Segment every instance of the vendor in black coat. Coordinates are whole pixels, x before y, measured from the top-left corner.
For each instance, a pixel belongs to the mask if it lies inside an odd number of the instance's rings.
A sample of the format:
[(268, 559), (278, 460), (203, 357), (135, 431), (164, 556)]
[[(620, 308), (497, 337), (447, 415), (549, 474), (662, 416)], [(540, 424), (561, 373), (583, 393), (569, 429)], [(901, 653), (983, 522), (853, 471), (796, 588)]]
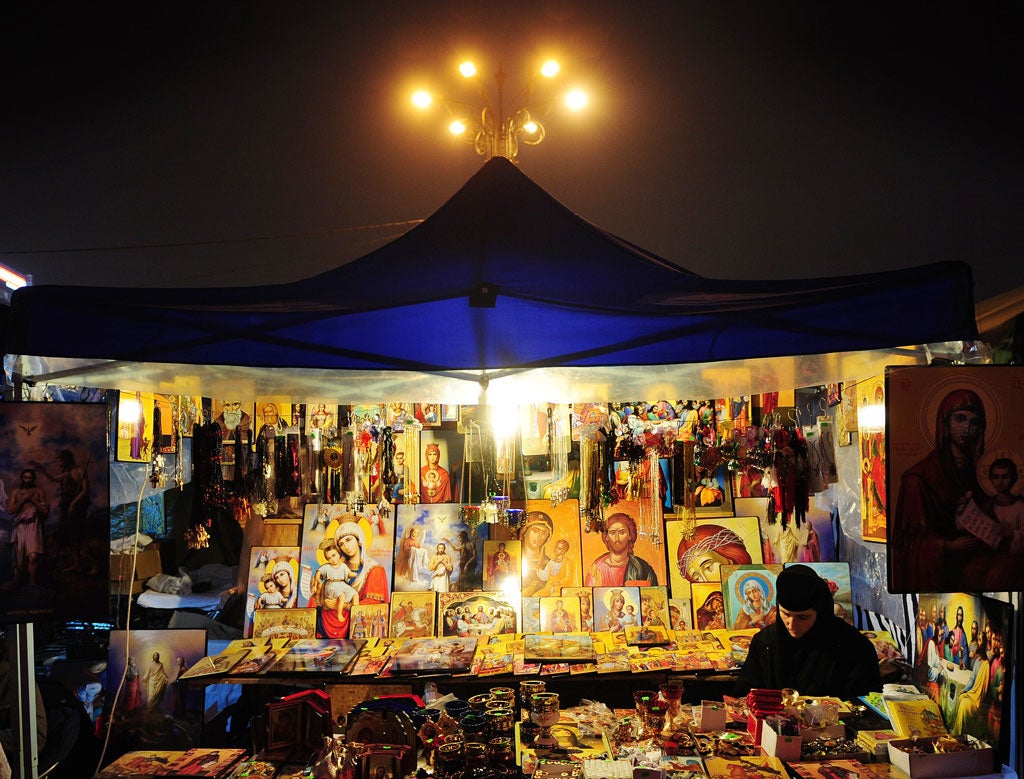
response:
[(735, 691), (736, 696), (743, 696), (753, 688), (783, 689), (791, 687), (804, 696), (833, 696), (847, 701), (873, 691), (881, 691), (881, 680), (877, 655), (871, 642), (850, 624), (835, 616), (832, 594), (826, 582), (806, 565), (793, 565), (785, 568), (777, 577), (777, 620), (760, 631), (752, 638), (748, 656), (740, 672)]

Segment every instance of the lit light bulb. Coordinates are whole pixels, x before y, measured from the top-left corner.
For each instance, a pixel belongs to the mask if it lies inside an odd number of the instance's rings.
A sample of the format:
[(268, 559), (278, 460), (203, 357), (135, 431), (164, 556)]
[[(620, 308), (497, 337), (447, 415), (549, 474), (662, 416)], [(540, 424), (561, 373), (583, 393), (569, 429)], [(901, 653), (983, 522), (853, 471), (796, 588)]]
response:
[(885, 430), (885, 406), (882, 404), (868, 404), (857, 407), (858, 426), (862, 429), (869, 430)]
[(542, 75), (548, 78), (554, 77), (560, 71), (560, 66), (558, 62), (554, 60), (547, 60), (542, 66), (540, 71)]
[(459, 65), (459, 71), (462, 76), (469, 78), (476, 76), (477, 72), (475, 64), (471, 61), (465, 61)]
[(523, 129), (525, 133), (531, 134), (535, 134), (538, 130), (538, 126), (536, 122), (531, 120), (523, 124)]
[(460, 120), (455, 120), (450, 123), (448, 130), (449, 129), (450, 134), (458, 136), (464, 134), (466, 130), (466, 125)]
[(133, 423), (139, 419), (142, 414), (142, 405), (138, 400), (132, 399), (122, 399), (119, 404), (119, 417), (125, 421)]
[(565, 98), (565, 104), (570, 110), (577, 111), (582, 110), (586, 105), (588, 101), (586, 93), (579, 89), (574, 89), (567, 94)]
[(427, 109), (432, 103), (432, 96), (426, 90), (417, 90), (412, 96), (412, 102), (418, 109)]

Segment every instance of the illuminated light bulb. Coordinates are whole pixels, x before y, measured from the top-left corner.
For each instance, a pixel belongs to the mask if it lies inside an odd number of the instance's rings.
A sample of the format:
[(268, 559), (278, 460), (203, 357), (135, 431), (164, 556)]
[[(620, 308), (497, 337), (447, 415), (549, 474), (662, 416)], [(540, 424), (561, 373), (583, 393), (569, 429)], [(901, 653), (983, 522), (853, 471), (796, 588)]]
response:
[(448, 129), (450, 133), (457, 136), (466, 133), (466, 127), (465, 123), (460, 120), (455, 120), (451, 122)]
[(412, 102), (418, 109), (427, 109), (432, 103), (432, 97), (426, 90), (417, 90), (412, 96)]
[(510, 437), (515, 435), (519, 427), (518, 406), (513, 404), (507, 404), (503, 405), (493, 405), (490, 412), (490, 422), (493, 434), (497, 438), (501, 439)]
[(554, 60), (547, 60), (542, 66), (540, 70), (542, 75), (548, 78), (552, 78), (559, 72), (560, 66), (558, 62)]
[(885, 406), (881, 404), (869, 404), (858, 407), (857, 413), (858, 419), (858, 425), (861, 429), (870, 430), (883, 430), (885, 427)]
[(119, 406), (119, 415), (123, 420), (133, 422), (139, 419), (142, 413), (142, 405), (138, 400), (132, 399), (125, 399), (120, 401)]
[(538, 131), (538, 127), (537, 123), (531, 120), (523, 124), (523, 131), (529, 134), (534, 134)]
[(567, 94), (565, 98), (565, 104), (570, 110), (577, 111), (582, 110), (586, 105), (588, 101), (587, 95), (581, 89), (574, 89)]
[(467, 78), (471, 78), (477, 75), (477, 70), (475, 64), (471, 61), (465, 61), (459, 65), (459, 71), (461, 75)]

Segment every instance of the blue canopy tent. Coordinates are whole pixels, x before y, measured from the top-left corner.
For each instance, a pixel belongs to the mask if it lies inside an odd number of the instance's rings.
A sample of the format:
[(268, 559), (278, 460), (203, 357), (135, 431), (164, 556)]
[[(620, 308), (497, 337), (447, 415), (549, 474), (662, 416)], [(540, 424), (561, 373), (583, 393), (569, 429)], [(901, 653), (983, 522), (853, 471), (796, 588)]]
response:
[(345, 401), (422, 399), (456, 403), (478, 403), (481, 385), (514, 398), (557, 401), (618, 399), (682, 393), (692, 397), (745, 394), (877, 372), (883, 364), (921, 361), (915, 345), (971, 339), (975, 328), (970, 267), (960, 262), (945, 262), (890, 272), (803, 280), (711, 279), (696, 275), (588, 223), (554, 199), (503, 157), (490, 160), (437, 212), (402, 237), (361, 258), (315, 277), (282, 285), (212, 289), (140, 289), (43, 286), (20, 289), (13, 296), (7, 347), (9, 367), (24, 380), (212, 395), (221, 387), (256, 393), (329, 394)]

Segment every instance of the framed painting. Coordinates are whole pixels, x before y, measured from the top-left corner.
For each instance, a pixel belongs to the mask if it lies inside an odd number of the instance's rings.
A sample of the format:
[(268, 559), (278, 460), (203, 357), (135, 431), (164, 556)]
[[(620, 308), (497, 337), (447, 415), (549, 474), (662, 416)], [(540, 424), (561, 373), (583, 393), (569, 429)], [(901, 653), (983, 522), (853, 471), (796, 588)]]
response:
[(573, 441), (580, 441), (582, 431), (586, 428), (606, 428), (609, 421), (609, 409), (607, 403), (572, 403), (570, 412), (571, 436)]
[(261, 609), (277, 609), (294, 608), (299, 605), (299, 547), (253, 546), (250, 551), (250, 556), (247, 581), (246, 621), (243, 627), (243, 634), (246, 638), (251, 637), (255, 612)]
[(203, 400), (202, 396), (173, 396), (173, 402), (175, 417), (175, 422), (182, 437), (192, 437), (195, 424), (203, 424), (204, 420)]
[(582, 561), (580, 541), (580, 518), (578, 501), (569, 499), (561, 502), (556, 506), (545, 500), (528, 500), (525, 504), (525, 515), (518, 532), (521, 543), (522, 593), (523, 597), (540, 597), (560, 594), (563, 587), (578, 586), (582, 584), (581, 573)]
[(6, 543), (0, 544), (0, 585), (4, 592), (0, 605), (0, 623), (24, 623), (41, 621), (102, 620), (110, 619), (110, 477), (108, 451), (108, 407), (106, 403), (21, 402), (4, 404), (0, 419), (0, 435), (5, 443), (0, 451), (0, 506), (4, 519), (0, 526)]
[(692, 591), (691, 600), (694, 610), (693, 619), (694, 629), (702, 631), (721, 629), (726, 629), (724, 599), (721, 582), (695, 582), (691, 584)]
[(162, 454), (173, 454), (177, 452), (177, 437), (176, 418), (174, 406), (176, 397), (162, 394), (154, 394), (153, 434), (155, 451)]
[(224, 435), (223, 439), (225, 443), (234, 443), (238, 441), (252, 441), (252, 416), (246, 409), (254, 407), (252, 401), (247, 402), (237, 398), (228, 398), (226, 399), (213, 399), (211, 406), (212, 421), (220, 427)]
[(480, 589), (482, 585), (483, 546), (491, 527), (485, 523), (472, 528), (461, 518), (460, 505), (451, 503), (431, 505), (422, 503), (396, 505), (396, 541), (394, 545), (394, 592), (432, 591), (441, 593), (451, 591), (467, 592)]
[(232, 675), (250, 675), (261, 674), (270, 669), (288, 649), (273, 649), (268, 646), (263, 646), (249, 650), (245, 657), (228, 672)]
[(550, 450), (549, 433), (549, 415), (555, 413), (555, 405), (548, 403), (522, 404), (518, 406), (518, 428), (520, 436), (521, 451), (524, 457), (548, 455)]
[(589, 633), (576, 632), (567, 634), (549, 635), (528, 634), (524, 638), (524, 655), (527, 662), (555, 663), (560, 662), (568, 663), (594, 661), (596, 657), (593, 639)]
[(359, 652), (365, 642), (361, 640), (333, 639), (305, 639), (294, 642), (271, 668), (272, 673), (328, 672), (343, 673)]
[(696, 515), (701, 516), (732, 516), (732, 476), (723, 463), (712, 471), (704, 471), (699, 474), (697, 485), (693, 489), (693, 498)]
[(383, 638), (388, 636), (389, 603), (360, 603), (350, 607), (350, 621), (348, 633), (348, 638), (352, 640), (364, 640), (368, 638)]
[(423, 427), (428, 428), (440, 426), (442, 422), (441, 405), (436, 403), (416, 403), (414, 407), (414, 417)]
[(520, 591), (522, 566), (521, 559), (521, 544), (519, 540), (488, 540), (484, 542), (484, 558), (483, 587), (487, 590)]
[(849, 562), (808, 562), (803, 564), (813, 569), (821, 578), (825, 580), (833, 596), (835, 612), (836, 616), (853, 625), (853, 601)]
[(155, 404), (154, 393), (135, 392), (118, 392), (117, 423), (117, 436), (116, 459), (121, 462), (148, 462), (152, 456), (152, 449), (154, 440), (153, 425), (153, 412)]
[(750, 411), (751, 399), (749, 395), (733, 396), (727, 399), (728, 417), (735, 429), (745, 430), (751, 423), (751, 415)]
[(763, 560), (759, 523), (757, 517), (721, 517), (711, 519), (697, 518), (691, 537), (685, 531), (688, 524), (677, 520), (666, 522), (666, 544), (668, 556), (671, 561), (670, 572), (671, 593), (673, 597), (689, 597), (691, 583), (713, 583), (721, 581), (720, 567), (724, 564), (761, 564)]
[(267, 750), (271, 752), (292, 748), (302, 743), (303, 737), (303, 722), (302, 718), (304, 702), (299, 700), (282, 700), (268, 702), (266, 713), (267, 725)]
[(287, 396), (276, 396), (258, 396), (254, 405), (255, 430), (258, 433), (268, 426), (277, 431), (284, 431), (291, 423), (291, 399)]
[(610, 587), (597, 587), (593, 589), (595, 609), (595, 631), (600, 632), (622, 632), (627, 626), (640, 624), (639, 618), (640, 612), (640, 588), (635, 586)]
[(730, 630), (725, 637), (728, 642), (728, 650), (738, 665), (742, 665), (745, 661), (749, 652), (750, 644), (753, 636), (759, 631), (753, 627), (748, 629)]
[(694, 629), (693, 616), (691, 600), (688, 598), (673, 598), (669, 598), (669, 610), (670, 626), (673, 631), (685, 631)]
[[(830, 510), (811, 504), (803, 521), (798, 523), (792, 516), (784, 523), (778, 520), (770, 521), (759, 518), (763, 543), (770, 547), (772, 558), (779, 563), (835, 561), (837, 556), (836, 541), (836, 529), (838, 525), (838, 509), (834, 508)], [(736, 499), (735, 504), (747, 504), (746, 500)], [(760, 498), (753, 501), (760, 502)]]
[(525, 633), (534, 632), (541, 632), (540, 597), (534, 596), (525, 596), (521, 598), (522, 608), (522, 628), (521, 632)]
[(466, 638), (473, 638), (484, 635), (513, 634), (518, 632), (519, 619), (518, 597), (511, 597), (503, 592), (449, 593), (438, 593), (437, 611), (438, 615), (437, 635), (442, 637), (455, 636)]
[(383, 424), (392, 427), (394, 432), (403, 432), (407, 423), (415, 419), (414, 408), (414, 404), (410, 402), (392, 401), (387, 403), (383, 404)]
[(540, 597), (540, 604), (541, 624), (543, 631), (554, 633), (569, 633), (581, 631), (581, 612), (579, 599), (571, 596), (558, 595)]
[(972, 735), (997, 748), (1004, 764), (1008, 760), (1012, 729), (1010, 725), (1011, 705), (1009, 691), (1013, 682), (1014, 613), (1012, 605), (996, 598), (962, 593), (922, 594), (918, 600), (917, 625), (912, 660), (914, 681), (939, 707), (946, 727), (953, 733)]
[(441, 404), (441, 422), (457, 422), (459, 418), (459, 406), (451, 404)]
[(351, 421), (353, 426), (357, 429), (374, 426), (381, 426), (384, 422), (384, 407), (379, 404), (357, 404), (352, 406), (351, 415)]
[(316, 633), (316, 608), (273, 608), (271, 609), (258, 609), (254, 612), (252, 634), (256, 638), (289, 639), (303, 639), (314, 638)]
[(739, 630), (751, 628), (761, 628), (776, 622), (776, 593), (775, 580), (784, 567), (780, 564), (763, 565), (722, 565), (721, 570), (726, 625), (728, 630)]
[(940, 367), (887, 368), (885, 384), (887, 481), (895, 490), (895, 511), (887, 511), (888, 581), (890, 592), (1019, 591), (1024, 588), (1024, 531), (1014, 529), (1024, 527), (1024, 447), (1020, 446), (1024, 433), (1024, 368), (1017, 366)]
[(407, 592), (393, 598), (391, 602), (391, 610), (389, 636), (396, 638), (422, 638), (435, 636), (436, 612), (436, 593), (430, 592)]
[(447, 436), (436, 435), (431, 431), (425, 431), (420, 437), (420, 467), (418, 477), (420, 503), (431, 504), (449, 503), (458, 499), (452, 476)]
[(669, 627), (670, 623), (670, 617), (668, 605), (668, 587), (664, 586), (640, 587), (641, 613), (641, 625)]
[(188, 684), (178, 680), (184, 672), (206, 656), (206, 631), (199, 629), (132, 629), (129, 636), (126, 630), (115, 629), (110, 631), (106, 679), (108, 687), (106, 695), (119, 715), (112, 726), (113, 734), (127, 739), (158, 717), (173, 718), (175, 727), (162, 732), (167, 733), (168, 743), (150, 743), (153, 748), (180, 744), (180, 735), (171, 735), (176, 731), (184, 731), (192, 737), (192, 743), (197, 743), (202, 719), (202, 696), (188, 696)]
[(670, 643), (670, 639), (667, 627), (663, 625), (643, 625), (627, 627), (625, 631), (626, 640), (628, 645), (640, 647), (663, 646)]
[(328, 400), (320, 399), (312, 399), (305, 402), (305, 431), (307, 435), (318, 434), (322, 440), (332, 432), (337, 430), (338, 410), (337, 404)]
[(886, 520), (887, 500), (885, 428), (884, 376), (878, 375), (849, 386), (847, 391), (856, 393), (858, 413), (858, 436), (860, 451), (860, 480), (862, 537), (865, 541), (886, 542)]
[[(308, 504), (304, 508), (298, 606), (317, 608), (318, 638), (347, 638), (351, 614), (338, 611), (338, 598), (349, 604), (388, 604), (391, 592), (394, 533), (394, 521), (391, 511), (381, 515), (376, 506), (368, 505), (362, 514), (351, 512), (345, 504)], [(384, 626), (387, 622), (387, 612), (385, 608)]]
[(579, 598), (580, 607), (580, 630), (584, 631), (593, 632), (595, 628), (594, 623), (593, 594), (592, 588), (586, 587), (563, 587), (561, 592), (562, 596)]
[(457, 636), (446, 637), (410, 639), (404, 642), (393, 656), (391, 670), (395, 673), (416, 673), (430, 671), (443, 671), (456, 673), (469, 671), (476, 648), (476, 639), (469, 639)]
[[(664, 544), (655, 544), (651, 536), (652, 530), (639, 521), (641, 515), (639, 502), (619, 501), (606, 513), (603, 532), (585, 532), (586, 522), (580, 518), (584, 571), (583, 585), (596, 587), (619, 586), (652, 586), (664, 584), (668, 581), (666, 568)], [(662, 521), (660, 516), (652, 519), (657, 526), (652, 532), (661, 533)]]

